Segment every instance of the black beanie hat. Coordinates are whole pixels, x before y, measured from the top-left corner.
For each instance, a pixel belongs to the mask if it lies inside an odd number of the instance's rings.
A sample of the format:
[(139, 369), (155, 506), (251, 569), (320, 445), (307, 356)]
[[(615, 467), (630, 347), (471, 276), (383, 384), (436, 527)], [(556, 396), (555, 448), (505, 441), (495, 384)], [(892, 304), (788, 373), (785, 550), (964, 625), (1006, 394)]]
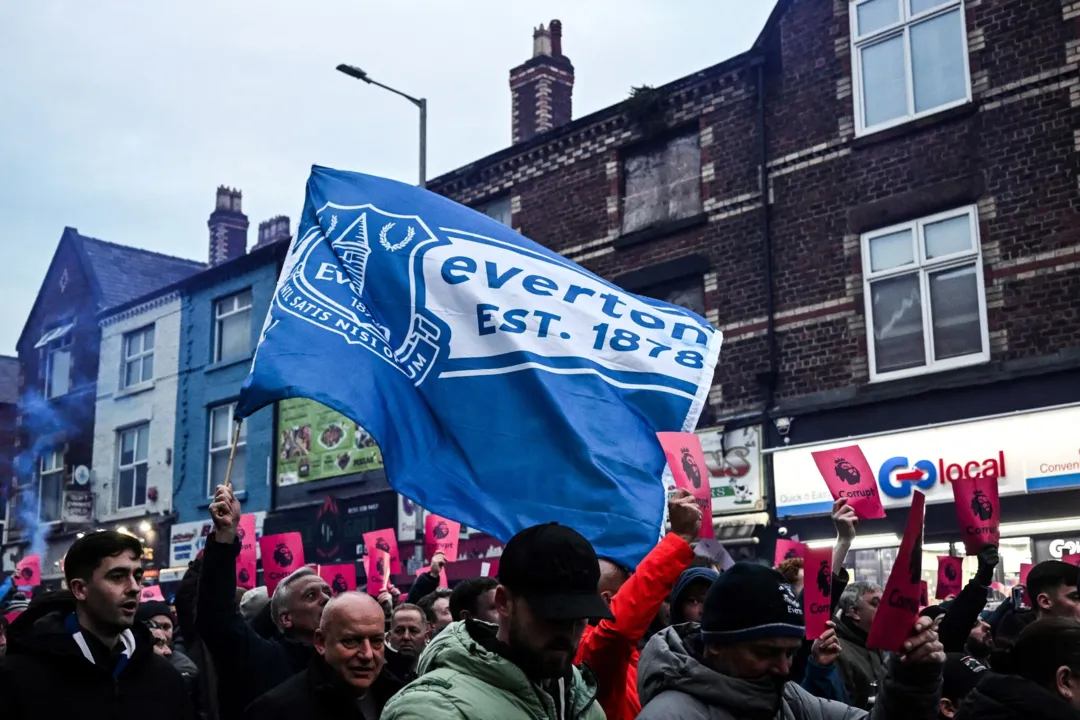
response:
[(140, 603), (136, 612), (136, 622), (145, 622), (159, 616), (166, 616), (172, 619), (173, 617), (171, 610), (168, 604), (164, 602), (155, 600), (148, 600)]
[(703, 640), (716, 644), (733, 644), (767, 638), (785, 637), (801, 639), (804, 635), (804, 618), (802, 609), (790, 586), (779, 572), (762, 565), (740, 562), (721, 574), (707, 594), (704, 605), (701, 626)]

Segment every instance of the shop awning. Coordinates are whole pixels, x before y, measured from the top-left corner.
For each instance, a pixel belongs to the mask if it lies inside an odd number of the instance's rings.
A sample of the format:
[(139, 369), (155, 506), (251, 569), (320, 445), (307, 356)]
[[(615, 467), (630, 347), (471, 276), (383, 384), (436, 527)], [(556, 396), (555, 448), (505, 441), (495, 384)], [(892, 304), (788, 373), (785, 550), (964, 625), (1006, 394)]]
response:
[(62, 338), (68, 334), (74, 326), (74, 323), (69, 323), (46, 331), (33, 348), (39, 349), (54, 341)]
[(770, 519), (767, 512), (745, 514), (725, 516), (717, 516), (713, 518), (713, 523), (716, 539), (722, 543), (737, 544), (753, 542), (752, 536), (757, 527), (767, 525)]

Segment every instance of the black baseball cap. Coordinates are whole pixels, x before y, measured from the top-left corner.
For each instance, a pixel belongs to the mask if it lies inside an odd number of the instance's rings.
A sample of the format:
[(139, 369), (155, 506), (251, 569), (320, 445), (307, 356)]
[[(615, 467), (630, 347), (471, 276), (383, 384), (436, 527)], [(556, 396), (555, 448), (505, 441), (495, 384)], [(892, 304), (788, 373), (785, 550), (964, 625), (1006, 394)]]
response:
[(958, 706), (976, 686), (985, 672), (989, 669), (984, 663), (963, 653), (947, 653), (943, 672), (943, 681), (942, 696)]
[(540, 618), (553, 621), (587, 619), (615, 619), (597, 589), (600, 578), (599, 559), (590, 542), (575, 530), (553, 522), (527, 528), (519, 532), (508, 541), (500, 558), (498, 579), (500, 584), (526, 599), (532, 611)]

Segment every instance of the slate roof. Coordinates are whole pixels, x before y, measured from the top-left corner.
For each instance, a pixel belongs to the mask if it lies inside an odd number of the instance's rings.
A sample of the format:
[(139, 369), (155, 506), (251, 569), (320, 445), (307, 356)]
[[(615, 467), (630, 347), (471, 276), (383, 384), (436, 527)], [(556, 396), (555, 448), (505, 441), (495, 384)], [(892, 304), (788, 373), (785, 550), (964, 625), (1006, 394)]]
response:
[(208, 266), (202, 263), (127, 246), (121, 245), (82, 235), (73, 229), (69, 229), (71, 238), (75, 241), (86, 261), (95, 288), (99, 311), (118, 306), (176, 283), (201, 271)]
[(17, 404), (18, 400), (18, 394), (19, 372), (20, 368), (18, 358), (7, 356), (0, 356), (0, 404)]

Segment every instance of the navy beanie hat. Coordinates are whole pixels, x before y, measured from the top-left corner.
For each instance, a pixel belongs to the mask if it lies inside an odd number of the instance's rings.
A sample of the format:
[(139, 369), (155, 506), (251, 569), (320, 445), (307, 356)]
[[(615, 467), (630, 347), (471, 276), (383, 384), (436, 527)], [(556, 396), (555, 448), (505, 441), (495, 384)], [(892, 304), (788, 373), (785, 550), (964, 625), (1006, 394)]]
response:
[(151, 600), (140, 603), (136, 612), (136, 622), (145, 622), (157, 616), (166, 616), (172, 619), (173, 617), (171, 610), (168, 604), (162, 601)]
[(699, 567), (694, 567), (688, 569), (681, 574), (674, 587), (671, 597), (671, 621), (674, 626), (685, 621), (681, 616), (680, 606), (683, 599), (682, 595), (694, 582), (703, 581), (711, 586), (719, 578), (719, 573), (709, 568)]
[(725, 645), (770, 638), (784, 637), (800, 639), (804, 637), (805, 626), (802, 608), (784, 577), (774, 569), (762, 565), (739, 562), (723, 573), (710, 589), (705, 600), (701, 625), (702, 637), (706, 642)]

